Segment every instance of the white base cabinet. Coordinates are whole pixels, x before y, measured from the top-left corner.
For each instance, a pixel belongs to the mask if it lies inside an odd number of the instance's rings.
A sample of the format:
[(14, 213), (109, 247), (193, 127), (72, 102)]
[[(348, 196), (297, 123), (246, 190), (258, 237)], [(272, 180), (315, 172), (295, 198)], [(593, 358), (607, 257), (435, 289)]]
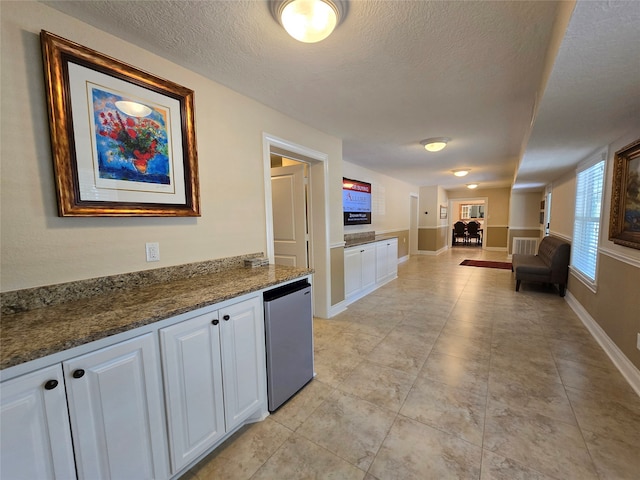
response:
[(398, 264), (397, 260), (398, 256), (398, 242), (397, 238), (387, 240), (376, 243), (376, 281), (380, 284), (384, 283), (397, 277)]
[(3, 382), (0, 388), (0, 475), (1, 480), (28, 479), (86, 479), (163, 480), (177, 475), (247, 422), (263, 419), (267, 414), (266, 369), (263, 305), (261, 293), (236, 302), (228, 301), (193, 313), (162, 321), (163, 325), (142, 327), (126, 339), (77, 356), (70, 354), (61, 362)]
[(345, 298), (354, 300), (367, 294), (375, 288), (376, 280), (376, 248), (375, 244), (367, 244), (360, 246), (346, 248), (344, 253), (345, 265)]
[(0, 471), (2, 479), (132, 479), (168, 479), (168, 464), (164, 409), (158, 347), (153, 333), (143, 335), (66, 361), (2, 383), (1, 422), (1, 458)]
[(160, 330), (172, 467), (173, 475), (178, 472), (209, 449), (227, 433), (233, 430), (266, 404), (266, 396), (264, 328), (261, 302), (259, 296), (219, 310), (204, 314)]
[(162, 479), (168, 477), (168, 464), (164, 409), (158, 348), (154, 334), (149, 333), (64, 362), (63, 366), (66, 382), (72, 431), (79, 479)]
[(28, 479), (74, 479), (76, 475), (62, 368), (58, 364), (2, 383), (0, 394), (0, 476), (3, 480)]
[(398, 241), (396, 237), (392, 239), (346, 248), (344, 252), (345, 272), (345, 301), (349, 304), (365, 296), (387, 282), (397, 277), (397, 257)]

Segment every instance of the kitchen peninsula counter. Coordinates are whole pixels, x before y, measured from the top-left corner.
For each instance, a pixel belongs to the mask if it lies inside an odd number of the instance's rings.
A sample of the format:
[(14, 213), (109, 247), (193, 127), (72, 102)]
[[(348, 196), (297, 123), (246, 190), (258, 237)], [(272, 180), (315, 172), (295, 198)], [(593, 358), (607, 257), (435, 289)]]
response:
[(142, 286), (129, 284), (119, 285), (117, 289), (38, 308), (2, 315), (0, 335), (0, 370), (15, 366), (114, 335), (231, 299), (303, 277), (312, 274), (314, 270), (283, 266), (269, 265), (252, 268), (237, 266), (205, 274), (200, 274), (187, 278), (170, 279)]

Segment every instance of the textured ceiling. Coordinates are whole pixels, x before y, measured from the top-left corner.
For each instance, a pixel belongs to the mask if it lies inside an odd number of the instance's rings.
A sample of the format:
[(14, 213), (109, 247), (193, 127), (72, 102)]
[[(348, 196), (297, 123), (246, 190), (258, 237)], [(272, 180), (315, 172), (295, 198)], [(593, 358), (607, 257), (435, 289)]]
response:
[(574, 11), (555, 61), (523, 160), (517, 175), (518, 187), (540, 187), (550, 182), (598, 149), (617, 139), (634, 126), (640, 138), (640, 1), (579, 2)]
[[(543, 169), (565, 170), (584, 157), (583, 150), (592, 150), (615, 139), (628, 116), (638, 112), (638, 55), (639, 2), (579, 2), (541, 102), (532, 134), (531, 121), (539, 89), (544, 83), (548, 53), (555, 54), (552, 44), (554, 20), (563, 7), (549, 1), (460, 2), (446, 1), (351, 0), (346, 19), (329, 38), (317, 44), (303, 44), (291, 39), (271, 17), (267, 0), (235, 1), (57, 1), (45, 3), (123, 39), (136, 44), (320, 130), (343, 139), (343, 159), (417, 185), (439, 185), (450, 189), (474, 181), (485, 187), (512, 185), (527, 138), (532, 135), (516, 179), (523, 185), (543, 185), (550, 179)], [(418, 142), (432, 136), (449, 136), (453, 140), (443, 152), (428, 154)], [(565, 146), (565, 131), (582, 156), (572, 150), (562, 157), (563, 165), (547, 150)], [(574, 74), (598, 71), (599, 75), (575, 89)], [(594, 111), (606, 119), (611, 128), (599, 129), (602, 123), (583, 118)], [(461, 180), (451, 174), (452, 168), (471, 167), (471, 175)], [(603, 63), (601, 57), (615, 50), (616, 58)], [(612, 63), (616, 68), (616, 79), (605, 72)], [(581, 114), (565, 122), (573, 107)], [(623, 21), (622, 33), (610, 29)], [(618, 89), (618, 76), (629, 76)]]

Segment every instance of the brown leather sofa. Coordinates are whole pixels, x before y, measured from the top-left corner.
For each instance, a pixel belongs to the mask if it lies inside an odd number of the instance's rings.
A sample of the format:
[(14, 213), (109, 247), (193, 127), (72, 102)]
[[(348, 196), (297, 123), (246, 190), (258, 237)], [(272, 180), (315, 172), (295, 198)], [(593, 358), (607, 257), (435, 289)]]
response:
[(512, 271), (515, 272), (516, 282), (516, 286), (515, 290), (519, 291), (521, 281), (527, 281), (556, 284), (558, 285), (560, 297), (564, 297), (568, 278), (568, 269), (570, 257), (570, 244), (563, 240), (557, 237), (548, 236), (543, 238), (539, 246), (537, 255), (514, 254), (512, 258)]

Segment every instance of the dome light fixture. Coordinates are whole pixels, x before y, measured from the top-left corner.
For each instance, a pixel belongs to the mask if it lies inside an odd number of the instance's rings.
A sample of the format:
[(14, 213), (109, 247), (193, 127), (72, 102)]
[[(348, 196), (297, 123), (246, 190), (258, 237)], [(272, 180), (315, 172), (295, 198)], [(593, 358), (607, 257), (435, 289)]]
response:
[(470, 169), (455, 169), (457, 170), (452, 170), (453, 174), (458, 177), (463, 177), (467, 175), (470, 171)]
[(426, 139), (420, 142), (421, 146), (422, 144), (426, 150), (430, 152), (436, 152), (440, 151), (446, 147), (451, 138), (447, 137), (436, 137), (432, 138)]
[(472, 183), (465, 185), (470, 189), (474, 189), (478, 187), (478, 184), (476, 183)]
[(347, 0), (270, 0), (270, 9), (273, 16), (294, 39), (306, 43), (315, 43), (327, 38), (345, 17), (347, 10)]

